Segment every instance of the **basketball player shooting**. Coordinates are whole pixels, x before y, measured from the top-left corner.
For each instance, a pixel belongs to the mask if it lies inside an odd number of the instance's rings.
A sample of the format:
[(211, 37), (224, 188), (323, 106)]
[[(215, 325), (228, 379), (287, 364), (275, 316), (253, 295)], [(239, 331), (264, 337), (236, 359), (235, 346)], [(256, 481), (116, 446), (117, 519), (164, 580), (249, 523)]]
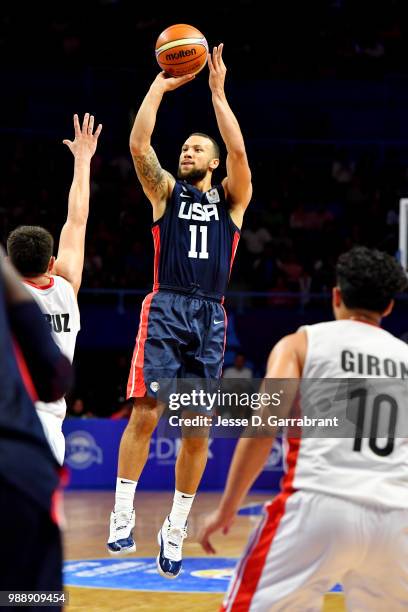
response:
[[(74, 114), (74, 140), (63, 141), (74, 156), (74, 175), (69, 194), (67, 219), (62, 229), (60, 237), (57, 258), (53, 256), (53, 238), (47, 230), (38, 226), (20, 226), (10, 233), (7, 242), (7, 251), (12, 262), (21, 275), (27, 288), (39, 305), (50, 325), (53, 338), (62, 353), (72, 361), (74, 353), (77, 334), (80, 328), (80, 319), (77, 298), (82, 278), (86, 229), (89, 210), (90, 184), (90, 166), (102, 128), (100, 123), (94, 133), (94, 117), (86, 112), (81, 128), (78, 116)], [(58, 462), (63, 465), (65, 450), (65, 440), (61, 429), (66, 410), (65, 398), (49, 403), (37, 402), (36, 407), (48, 441)]]
[[(121, 440), (114, 510), (111, 515), (108, 549), (113, 555), (135, 551), (132, 531), (135, 521), (133, 502), (136, 486), (148, 456), (150, 439), (159, 419), (160, 410), (154, 391), (159, 379), (190, 378), (216, 379), (221, 376), (226, 330), (226, 318), (222, 303), (239, 238), (244, 213), (252, 194), (251, 177), (243, 137), (238, 123), (227, 101), (224, 89), (226, 69), (222, 56), (222, 43), (208, 56), (210, 89), (218, 127), (227, 150), (227, 177), (218, 185), (212, 186), (212, 176), (220, 161), (218, 145), (211, 137), (201, 133), (192, 133), (182, 145), (177, 178), (162, 168), (151, 143), (157, 112), (164, 95), (192, 80), (193, 76), (169, 77), (163, 72), (156, 77), (138, 111), (130, 137), (130, 147), (137, 175), (145, 193), (152, 205), (155, 254), (153, 291), (143, 302), (138, 333), (129, 376), (127, 396), (133, 399), (133, 409), (129, 422)], [(157, 563), (159, 574), (169, 578), (176, 578), (181, 571), (183, 539), (187, 536), (187, 519), (207, 461), (208, 442), (205, 437), (183, 437), (177, 459), (175, 493), (172, 508), (157, 536), (160, 549)]]
[[(359, 414), (364, 414), (365, 437), (352, 426), (352, 435), (348, 437), (299, 437), (287, 439), (286, 474), (282, 483), (282, 492), (265, 506), (263, 517), (233, 575), (222, 609), (226, 611), (274, 612), (285, 610), (321, 610), (325, 593), (339, 581), (343, 586), (347, 610), (403, 612), (408, 609), (408, 440), (404, 431), (389, 430), (386, 438), (376, 433), (380, 419), (375, 407), (385, 414), (391, 428), (394, 413), (395, 424), (403, 422), (406, 409), (406, 388), (397, 381), (408, 377), (408, 346), (380, 327), (381, 319), (392, 311), (395, 294), (406, 287), (407, 280), (401, 266), (388, 254), (362, 247), (356, 247), (339, 257), (337, 265), (337, 286), (333, 289), (332, 304), (336, 320), (303, 327), (295, 333), (285, 337), (274, 347), (268, 361), (266, 379), (308, 379), (307, 386), (300, 387), (300, 416), (306, 413), (304, 397), (309, 397), (313, 405), (327, 405), (333, 399), (324, 394), (323, 379), (349, 378), (354, 386), (358, 380), (356, 400), (367, 397), (367, 383), (377, 377), (376, 389), (384, 389), (384, 379), (389, 379), (393, 396), (381, 393), (369, 396), (364, 405), (358, 404)], [(209, 536), (220, 529), (227, 533), (246, 494), (262, 470), (272, 448), (273, 436), (240, 438), (236, 447), (223, 496), (217, 509), (205, 519), (198, 538), (207, 553), (216, 552)], [(331, 415), (340, 405), (342, 413), (346, 410), (344, 402), (333, 401)]]

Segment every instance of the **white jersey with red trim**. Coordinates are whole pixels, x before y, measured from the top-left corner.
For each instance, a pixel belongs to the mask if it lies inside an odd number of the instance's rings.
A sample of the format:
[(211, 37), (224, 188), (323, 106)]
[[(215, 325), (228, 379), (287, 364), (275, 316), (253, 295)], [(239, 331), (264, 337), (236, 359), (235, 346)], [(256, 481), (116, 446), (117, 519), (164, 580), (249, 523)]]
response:
[[(339, 320), (302, 327), (307, 336), (307, 350), (300, 390), (300, 409), (303, 415), (310, 414), (309, 406), (328, 405), (331, 418), (337, 413), (342, 416), (352, 397), (356, 417), (349, 420), (350, 429), (347, 437), (319, 437), (318, 433), (308, 438), (305, 429), (301, 439), (290, 439), (287, 457), (287, 471), (283, 488), (323, 493), (377, 506), (399, 509), (408, 507), (408, 444), (407, 433), (408, 345), (380, 327), (354, 320)], [(335, 398), (329, 405), (327, 399), (327, 386), (320, 379), (336, 379), (340, 378), (357, 379), (352, 382), (353, 396)], [(358, 427), (362, 428), (362, 434), (357, 435)]]
[[(49, 284), (44, 286), (37, 286), (25, 279), (25, 285), (29, 292), (30, 292), (44, 314), (51, 328), (52, 336), (61, 351), (72, 363), (74, 354), (77, 334), (80, 329), (80, 318), (78, 305), (74, 291), (70, 283), (60, 276), (51, 276)], [(66, 412), (66, 403), (64, 398), (51, 403), (36, 402), (36, 408), (40, 411), (45, 411), (63, 419)]]

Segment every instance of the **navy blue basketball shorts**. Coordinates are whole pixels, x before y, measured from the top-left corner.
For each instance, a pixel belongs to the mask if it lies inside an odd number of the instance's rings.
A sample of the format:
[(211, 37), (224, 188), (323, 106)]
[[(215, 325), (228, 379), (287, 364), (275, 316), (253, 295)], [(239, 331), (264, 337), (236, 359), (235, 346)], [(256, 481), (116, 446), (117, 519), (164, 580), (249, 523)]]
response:
[(161, 379), (192, 378), (217, 379), (221, 377), (225, 346), (227, 323), (227, 319), (224, 307), (217, 301), (161, 290), (147, 295), (142, 305), (138, 332), (130, 370), (127, 388), (127, 398), (150, 396), (155, 398), (158, 386), (157, 382)]

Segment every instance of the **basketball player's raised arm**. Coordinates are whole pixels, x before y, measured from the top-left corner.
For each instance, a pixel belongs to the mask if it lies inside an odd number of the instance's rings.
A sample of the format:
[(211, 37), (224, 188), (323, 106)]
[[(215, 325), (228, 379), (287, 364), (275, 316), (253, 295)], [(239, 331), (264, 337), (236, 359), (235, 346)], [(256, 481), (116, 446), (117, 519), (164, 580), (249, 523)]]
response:
[(175, 180), (173, 176), (162, 168), (155, 152), (151, 144), (151, 137), (156, 123), (157, 113), (163, 97), (166, 92), (176, 89), (194, 78), (191, 74), (181, 77), (167, 77), (163, 71), (156, 76), (137, 113), (130, 136), (130, 149), (136, 172), (144, 192), (153, 206), (153, 215), (155, 221), (163, 215), (167, 200), (175, 184)]
[(83, 120), (82, 129), (79, 123), (78, 115), (74, 114), (74, 129), (75, 137), (73, 141), (66, 140), (62, 142), (67, 145), (74, 157), (74, 175), (69, 194), (67, 218), (61, 232), (57, 257), (54, 268), (54, 273), (65, 278), (73, 286), (76, 296), (81, 284), (84, 259), (85, 236), (89, 210), (90, 186), (90, 170), (91, 160), (96, 150), (98, 138), (103, 126), (99, 124), (94, 134), (94, 117), (86, 113)]
[[(225, 489), (217, 509), (206, 518), (197, 539), (208, 554), (216, 552), (209, 539), (212, 533), (221, 528), (226, 535), (240, 506), (254, 482), (261, 472), (270, 453), (274, 440), (274, 434), (270, 430), (270, 435), (266, 437), (241, 437), (238, 441), (232, 460), (228, 475)], [(274, 347), (269, 357), (265, 379), (261, 388), (267, 388), (267, 379), (299, 379), (301, 375), (306, 347), (306, 337), (304, 332), (299, 332), (285, 337)], [(289, 412), (291, 404), (290, 398), (279, 411), (279, 417), (285, 417)], [(292, 384), (290, 388), (294, 398), (296, 390)]]
[(244, 141), (240, 127), (236, 118), (230, 107), (226, 97), (224, 88), (226, 72), (226, 68), (222, 58), (223, 44), (213, 48), (212, 57), (209, 52), (208, 58), (209, 72), (209, 84), (212, 94), (212, 100), (219, 130), (227, 150), (227, 178), (223, 180), (223, 185), (227, 199), (230, 205), (231, 215), (235, 223), (240, 227), (243, 220), (243, 215), (250, 201), (252, 194), (251, 174), (246, 153)]

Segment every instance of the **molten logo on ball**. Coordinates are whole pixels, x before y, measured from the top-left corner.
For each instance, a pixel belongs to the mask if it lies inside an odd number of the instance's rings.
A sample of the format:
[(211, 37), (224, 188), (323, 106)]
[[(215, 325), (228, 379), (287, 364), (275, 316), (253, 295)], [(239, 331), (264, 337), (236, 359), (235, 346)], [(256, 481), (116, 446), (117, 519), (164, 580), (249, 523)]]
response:
[(169, 61), (175, 60), (186, 57), (194, 55), (196, 55), (196, 51), (193, 47), (193, 49), (182, 50), (178, 52), (166, 54), (166, 60)]
[(174, 77), (182, 76), (188, 74), (196, 74), (204, 67), (207, 61), (208, 47), (207, 41), (201, 32), (192, 26), (184, 24), (178, 24), (169, 27), (161, 33), (157, 40), (155, 48), (156, 58), (162, 70)]

